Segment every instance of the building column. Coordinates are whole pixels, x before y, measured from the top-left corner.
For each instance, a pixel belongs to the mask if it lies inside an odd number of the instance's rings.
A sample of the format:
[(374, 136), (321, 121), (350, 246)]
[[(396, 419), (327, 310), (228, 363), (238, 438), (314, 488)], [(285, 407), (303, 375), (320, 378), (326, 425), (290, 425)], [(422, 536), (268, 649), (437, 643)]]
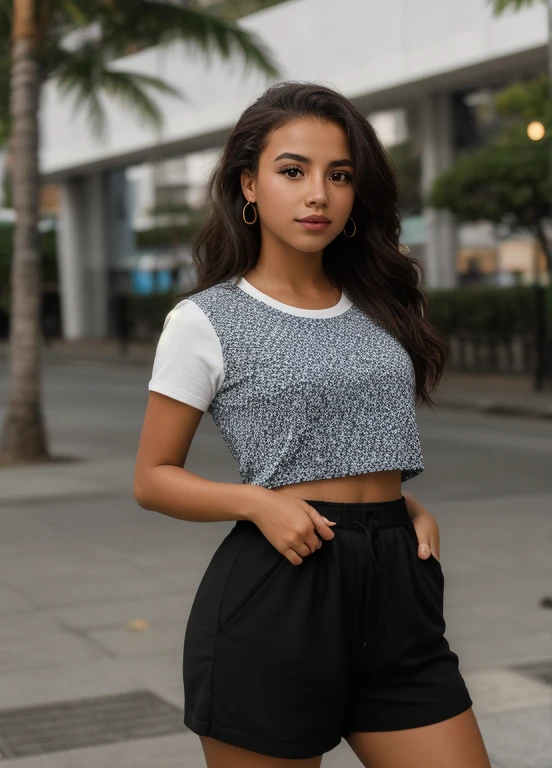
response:
[[(449, 168), (454, 160), (454, 135), (452, 117), (452, 99), (449, 93), (427, 95), (422, 99), (420, 121), (422, 170), (422, 192), (425, 198), (430, 190), (436, 177)], [(457, 286), (457, 272), (458, 234), (454, 216), (448, 211), (434, 209), (427, 207), (423, 211), (426, 223), (427, 237), (424, 262), (424, 282), (427, 288), (451, 288)]]
[(88, 293), (88, 304), (87, 337), (100, 339), (108, 337), (109, 305), (109, 260), (107, 228), (108, 224), (108, 215), (106, 195), (107, 191), (107, 182), (106, 175), (102, 173), (94, 173), (86, 177), (85, 190), (85, 204), (87, 213), (83, 233), (86, 242), (83, 252), (86, 258), (85, 271), (86, 289)]
[(133, 226), (133, 216), (131, 194), (131, 184), (127, 177), (125, 169), (116, 169), (108, 173), (106, 180), (107, 184), (104, 199), (107, 209), (107, 250), (109, 254), (109, 265), (114, 269), (127, 271), (134, 265), (135, 241)]
[(84, 208), (83, 204), (84, 190), (84, 178), (72, 178), (63, 181), (60, 185), (60, 206), (57, 227), (57, 252), (60, 298), (62, 333), (63, 339), (72, 340), (85, 338), (87, 330), (87, 294), (85, 280), (83, 245)]
[(61, 205), (58, 222), (58, 271), (60, 278), (62, 324), (62, 334), (64, 339), (105, 338), (109, 335), (110, 281), (112, 269), (127, 269), (134, 249), (134, 242), (127, 198), (128, 189), (124, 169), (106, 173), (100, 172), (64, 181), (61, 186)]

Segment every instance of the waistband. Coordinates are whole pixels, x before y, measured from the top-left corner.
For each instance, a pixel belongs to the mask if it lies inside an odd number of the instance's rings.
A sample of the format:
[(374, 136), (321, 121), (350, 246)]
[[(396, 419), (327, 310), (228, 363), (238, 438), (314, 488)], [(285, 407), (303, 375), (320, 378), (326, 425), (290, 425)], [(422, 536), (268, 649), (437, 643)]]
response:
[(380, 529), (391, 527), (408, 525), (410, 519), (405, 498), (402, 494), (398, 499), (376, 502), (340, 502), (311, 499), (304, 499), (308, 504), (313, 507), (322, 515), (332, 521), (344, 523), (356, 520), (365, 524), (372, 519), (376, 521)]

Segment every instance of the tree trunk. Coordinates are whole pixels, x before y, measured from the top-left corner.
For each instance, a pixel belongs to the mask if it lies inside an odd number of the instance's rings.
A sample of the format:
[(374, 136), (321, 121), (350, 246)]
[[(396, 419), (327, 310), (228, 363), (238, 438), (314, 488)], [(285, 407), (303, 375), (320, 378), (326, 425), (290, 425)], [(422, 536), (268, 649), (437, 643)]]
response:
[(10, 369), (9, 393), (7, 413), (0, 442), (0, 465), (26, 464), (50, 460), (47, 449), (41, 402), (41, 308), (42, 294), (38, 229), (39, 209), (39, 166), (38, 161), (39, 109), (42, 78), (39, 54), (41, 9), (36, 7), (41, 0), (14, 0), (12, 29), (11, 112), (11, 148), (13, 153), (12, 183), (14, 208), (16, 213), (12, 255), (9, 353)]

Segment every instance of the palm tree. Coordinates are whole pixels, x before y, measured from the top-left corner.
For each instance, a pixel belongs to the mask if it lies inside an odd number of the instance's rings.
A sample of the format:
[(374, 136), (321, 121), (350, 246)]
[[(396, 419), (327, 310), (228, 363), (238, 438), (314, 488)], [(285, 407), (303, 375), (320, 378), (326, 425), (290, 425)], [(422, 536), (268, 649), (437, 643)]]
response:
[[(498, 15), (507, 9), (519, 10), (524, 7), (530, 7), (537, 1), (542, 1), (540, 0), (489, 0), (493, 6), (494, 13)], [(541, 0), (544, 2), (547, 0)]]
[[(158, 128), (163, 118), (148, 93), (148, 88), (176, 96), (182, 95), (159, 78), (111, 69), (108, 63), (138, 48), (180, 42), (207, 55), (213, 50), (226, 59), (240, 54), (246, 66), (256, 67), (270, 78), (280, 74), (268, 50), (256, 37), (233, 22), (183, 1), (179, 3), (161, 0), (12, 0), (0, 0), (0, 141), (7, 138), (11, 158), (11, 181), (16, 220), (10, 281), (11, 294), (9, 351), (10, 373), (7, 411), (0, 441), (0, 466), (50, 461), (41, 405), (40, 326), (41, 291), (38, 234), (40, 176), (38, 153), (39, 141), (39, 111), (42, 85), (49, 76), (55, 78), (63, 90), (74, 95), (77, 106), (86, 109), (96, 133), (101, 136), (106, 124), (99, 95), (103, 92), (121, 99), (139, 118)], [(66, 45), (69, 32), (73, 36), (72, 46)]]

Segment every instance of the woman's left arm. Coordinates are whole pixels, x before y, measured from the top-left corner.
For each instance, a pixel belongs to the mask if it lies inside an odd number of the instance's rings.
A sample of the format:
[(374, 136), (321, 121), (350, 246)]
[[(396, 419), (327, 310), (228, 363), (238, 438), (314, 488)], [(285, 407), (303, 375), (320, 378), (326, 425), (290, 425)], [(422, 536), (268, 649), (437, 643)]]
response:
[(418, 556), (422, 559), (427, 559), (431, 552), (440, 562), (440, 537), (439, 528), (436, 520), (422, 504), (413, 497), (411, 493), (402, 491), (402, 494), (405, 498), (408, 512), (416, 531), (418, 539)]

